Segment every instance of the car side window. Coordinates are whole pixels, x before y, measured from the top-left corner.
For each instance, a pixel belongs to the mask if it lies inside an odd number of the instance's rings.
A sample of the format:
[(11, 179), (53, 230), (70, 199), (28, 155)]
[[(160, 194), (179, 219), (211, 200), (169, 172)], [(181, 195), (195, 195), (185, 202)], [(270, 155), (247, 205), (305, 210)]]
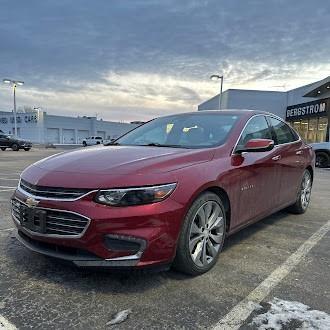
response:
[(257, 116), (250, 119), (250, 120), (244, 129), (242, 133), (236, 148), (237, 149), (243, 148), (248, 141), (252, 139), (272, 139), (272, 137), (271, 132), (266, 119), (264, 116)]
[(293, 142), (298, 140), (299, 138), (286, 123), (277, 119), (273, 117), (269, 117), (270, 123), (273, 128), (275, 135), (276, 140), (275, 143), (278, 144), (283, 144)]

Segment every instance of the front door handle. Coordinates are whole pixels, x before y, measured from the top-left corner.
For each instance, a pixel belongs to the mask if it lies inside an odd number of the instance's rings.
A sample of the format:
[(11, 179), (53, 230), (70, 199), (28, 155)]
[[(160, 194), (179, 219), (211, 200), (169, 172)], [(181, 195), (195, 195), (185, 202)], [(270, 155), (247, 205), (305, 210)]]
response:
[(304, 152), (301, 150), (297, 151), (296, 150), (296, 155), (300, 155)]
[(278, 155), (271, 158), (273, 159), (271, 160), (276, 161), (281, 159), (281, 155)]

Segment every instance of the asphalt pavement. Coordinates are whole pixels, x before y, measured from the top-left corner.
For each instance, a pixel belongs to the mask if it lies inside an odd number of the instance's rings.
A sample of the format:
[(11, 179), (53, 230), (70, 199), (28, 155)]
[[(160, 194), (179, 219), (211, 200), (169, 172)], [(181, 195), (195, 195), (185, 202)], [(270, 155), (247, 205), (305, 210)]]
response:
[(0, 329), (118, 329), (148, 329), (152, 328), (185, 329), (266, 329), (275, 324), (280, 329), (297, 329), (304, 324), (311, 325), (311, 329), (330, 329), (330, 233), (330, 169), (316, 169), (311, 203), (308, 211), (302, 215), (294, 215), (281, 211), (251, 226), (228, 238), (217, 264), (210, 272), (198, 277), (188, 277), (172, 270), (160, 273), (130, 272), (119, 273), (78, 269), (73, 266), (30, 252), (15, 239), (14, 228), (10, 214), (10, 198), (17, 184), (21, 171), (30, 164), (40, 159), (61, 151), (57, 149), (33, 149), (29, 152), (0, 151)]

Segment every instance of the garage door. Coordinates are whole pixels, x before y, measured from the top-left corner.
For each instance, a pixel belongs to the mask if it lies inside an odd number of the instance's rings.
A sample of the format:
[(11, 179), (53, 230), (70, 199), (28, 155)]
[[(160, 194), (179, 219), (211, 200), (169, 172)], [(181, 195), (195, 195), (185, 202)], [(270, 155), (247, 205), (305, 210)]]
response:
[(90, 135), (88, 130), (78, 130), (78, 143), (81, 144), (83, 140), (84, 139), (88, 137), (90, 136), (88, 135)]
[(57, 144), (60, 143), (60, 138), (59, 129), (57, 128), (47, 128), (47, 132), (46, 141), (49, 143), (53, 143)]
[(103, 141), (106, 137), (106, 132), (104, 131), (97, 131), (97, 136), (98, 136), (102, 137)]
[(76, 143), (75, 136), (75, 131), (72, 129), (63, 129), (62, 134), (63, 132), (63, 144), (74, 144)]

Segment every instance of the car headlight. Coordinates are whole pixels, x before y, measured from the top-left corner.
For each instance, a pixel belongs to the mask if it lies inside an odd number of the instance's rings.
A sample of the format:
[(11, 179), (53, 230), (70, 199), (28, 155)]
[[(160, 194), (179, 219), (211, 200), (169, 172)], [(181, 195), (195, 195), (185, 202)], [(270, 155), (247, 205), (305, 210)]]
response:
[(134, 188), (114, 189), (104, 190), (100, 190), (95, 197), (95, 201), (102, 204), (113, 206), (126, 206), (146, 204), (152, 203), (159, 202), (165, 199), (172, 193), (176, 186), (176, 183), (169, 184), (153, 186), (149, 186)]

